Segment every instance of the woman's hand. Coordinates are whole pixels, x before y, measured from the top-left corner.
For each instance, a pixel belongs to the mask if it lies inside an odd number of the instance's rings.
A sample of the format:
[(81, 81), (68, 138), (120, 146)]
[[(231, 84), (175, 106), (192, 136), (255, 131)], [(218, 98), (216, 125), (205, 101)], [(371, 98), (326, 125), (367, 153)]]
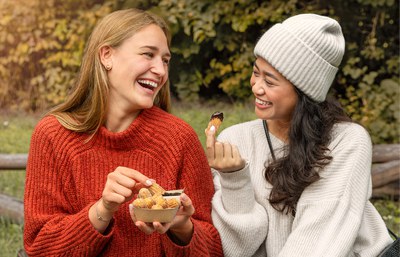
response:
[(180, 197), (181, 205), (175, 217), (172, 222), (166, 223), (154, 222), (150, 223), (146, 223), (141, 221), (137, 221), (134, 213), (133, 206), (129, 204), (129, 209), (131, 217), (137, 227), (146, 234), (150, 234), (156, 232), (162, 234), (166, 233), (168, 230), (171, 235), (172, 240), (179, 244), (188, 244), (191, 239), (193, 231), (193, 224), (190, 218), (195, 211), (195, 209), (190, 198), (186, 194), (182, 193)]
[(114, 214), (118, 209), (120, 205), (132, 199), (135, 193), (137, 193), (140, 188), (151, 185), (152, 181), (147, 177), (135, 170), (124, 167), (117, 167), (114, 171), (108, 174), (106, 183), (102, 193), (102, 198), (89, 208), (89, 218), (95, 229), (102, 233), (106, 230)]
[(133, 198), (134, 194), (138, 192), (140, 188), (152, 185), (152, 181), (147, 177), (138, 171), (129, 168), (123, 167), (117, 167), (113, 172), (108, 174), (106, 183), (102, 193), (102, 197), (101, 202), (106, 210), (112, 213), (118, 210), (119, 206), (124, 203), (131, 200)]
[(240, 170), (244, 168), (245, 164), (245, 160), (241, 156), (237, 146), (227, 143), (217, 142), (215, 136), (216, 132), (213, 126), (207, 131), (205, 131), (206, 135), (206, 154), (208, 161), (210, 167), (215, 169), (221, 172), (232, 172)]

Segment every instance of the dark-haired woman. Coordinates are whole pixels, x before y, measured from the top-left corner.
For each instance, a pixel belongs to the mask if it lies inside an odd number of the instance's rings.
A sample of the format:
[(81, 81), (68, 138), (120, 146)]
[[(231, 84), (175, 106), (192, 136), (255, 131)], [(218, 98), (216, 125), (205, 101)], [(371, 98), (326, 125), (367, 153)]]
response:
[(327, 99), (327, 93), (333, 81), (343, 56), (345, 44), (340, 25), (333, 19), (323, 16), (311, 14), (301, 14), (275, 25), (264, 34), (257, 43), (254, 52), (256, 57), (250, 82), (255, 98), (255, 112), (259, 119), (233, 126), (223, 131), (216, 141), (214, 129), (207, 132), (207, 155), (210, 165), (213, 169), (216, 192), (213, 199), (213, 221), (220, 233), (225, 256), (313, 257), (377, 256), (392, 241), (378, 212), (368, 200), (371, 194), (371, 141), (366, 129), (350, 120), (339, 106)]

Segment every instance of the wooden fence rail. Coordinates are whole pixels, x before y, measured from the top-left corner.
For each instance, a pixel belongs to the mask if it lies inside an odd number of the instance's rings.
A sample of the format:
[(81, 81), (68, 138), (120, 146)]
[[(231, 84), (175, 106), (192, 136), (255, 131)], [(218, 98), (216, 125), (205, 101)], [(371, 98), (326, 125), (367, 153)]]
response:
[[(388, 197), (394, 200), (399, 200), (400, 190), (400, 144), (381, 144), (379, 145), (374, 145), (373, 149), (372, 166), (372, 178), (373, 190), (372, 197), (377, 198)], [(23, 223), (23, 202), (20, 200), (8, 195), (0, 194), (0, 216), (6, 217), (19, 224)], [(3, 170), (25, 170), (28, 156), (27, 154), (0, 154), (0, 172)]]
[(27, 159), (28, 155), (26, 154), (0, 154), (0, 171), (3, 170), (25, 170), (26, 168)]

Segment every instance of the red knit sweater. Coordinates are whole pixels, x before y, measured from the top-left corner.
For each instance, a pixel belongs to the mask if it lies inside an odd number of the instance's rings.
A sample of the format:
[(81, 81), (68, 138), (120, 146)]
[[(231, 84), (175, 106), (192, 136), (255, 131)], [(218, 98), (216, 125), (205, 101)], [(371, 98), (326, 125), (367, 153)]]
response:
[[(218, 231), (212, 226), (211, 215), (211, 201), (214, 191), (211, 172), (201, 145), (195, 132), (188, 124), (156, 107), (142, 111), (125, 132), (113, 133), (102, 127), (92, 139), (86, 143), (87, 134), (73, 132), (62, 127), (54, 116), (45, 117), (38, 123), (32, 136), (27, 168), (24, 204), (25, 211), (24, 245), (29, 256), (144, 256), (148, 257), (173, 256), (222, 256), (222, 249)], [(163, 187), (168, 190), (185, 188), (185, 193), (191, 198), (196, 211), (192, 217), (194, 232), (190, 243), (186, 246), (180, 246), (171, 241), (167, 234), (154, 233), (147, 236), (136, 227), (130, 217), (127, 203), (120, 206), (108, 228), (108, 233), (104, 235), (96, 231), (91, 224), (88, 217), (88, 210), (101, 196), (108, 173), (113, 171), (118, 165), (133, 168), (154, 179)]]

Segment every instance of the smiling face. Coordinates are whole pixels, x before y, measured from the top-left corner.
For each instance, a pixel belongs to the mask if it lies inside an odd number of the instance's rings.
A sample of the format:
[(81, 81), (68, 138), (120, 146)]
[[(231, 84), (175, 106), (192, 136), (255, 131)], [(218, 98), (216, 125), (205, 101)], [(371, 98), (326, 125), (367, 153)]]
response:
[(124, 114), (137, 113), (141, 110), (152, 107), (156, 95), (165, 84), (168, 79), (168, 66), (171, 56), (166, 37), (162, 29), (156, 25), (152, 24), (145, 27), (126, 40), (119, 46), (115, 48), (105, 47), (101, 50), (102, 62), (105, 67), (112, 66), (108, 72), (108, 76), (110, 84), (109, 97), (109, 113), (121, 113), (121, 110)]
[(255, 96), (255, 113), (260, 119), (269, 120), (276, 120), (286, 122), (290, 122), (295, 106), (298, 100), (298, 96), (292, 83), (285, 78), (266, 61), (261, 58), (257, 58), (254, 65), (250, 83), (252, 87), (252, 91)]

